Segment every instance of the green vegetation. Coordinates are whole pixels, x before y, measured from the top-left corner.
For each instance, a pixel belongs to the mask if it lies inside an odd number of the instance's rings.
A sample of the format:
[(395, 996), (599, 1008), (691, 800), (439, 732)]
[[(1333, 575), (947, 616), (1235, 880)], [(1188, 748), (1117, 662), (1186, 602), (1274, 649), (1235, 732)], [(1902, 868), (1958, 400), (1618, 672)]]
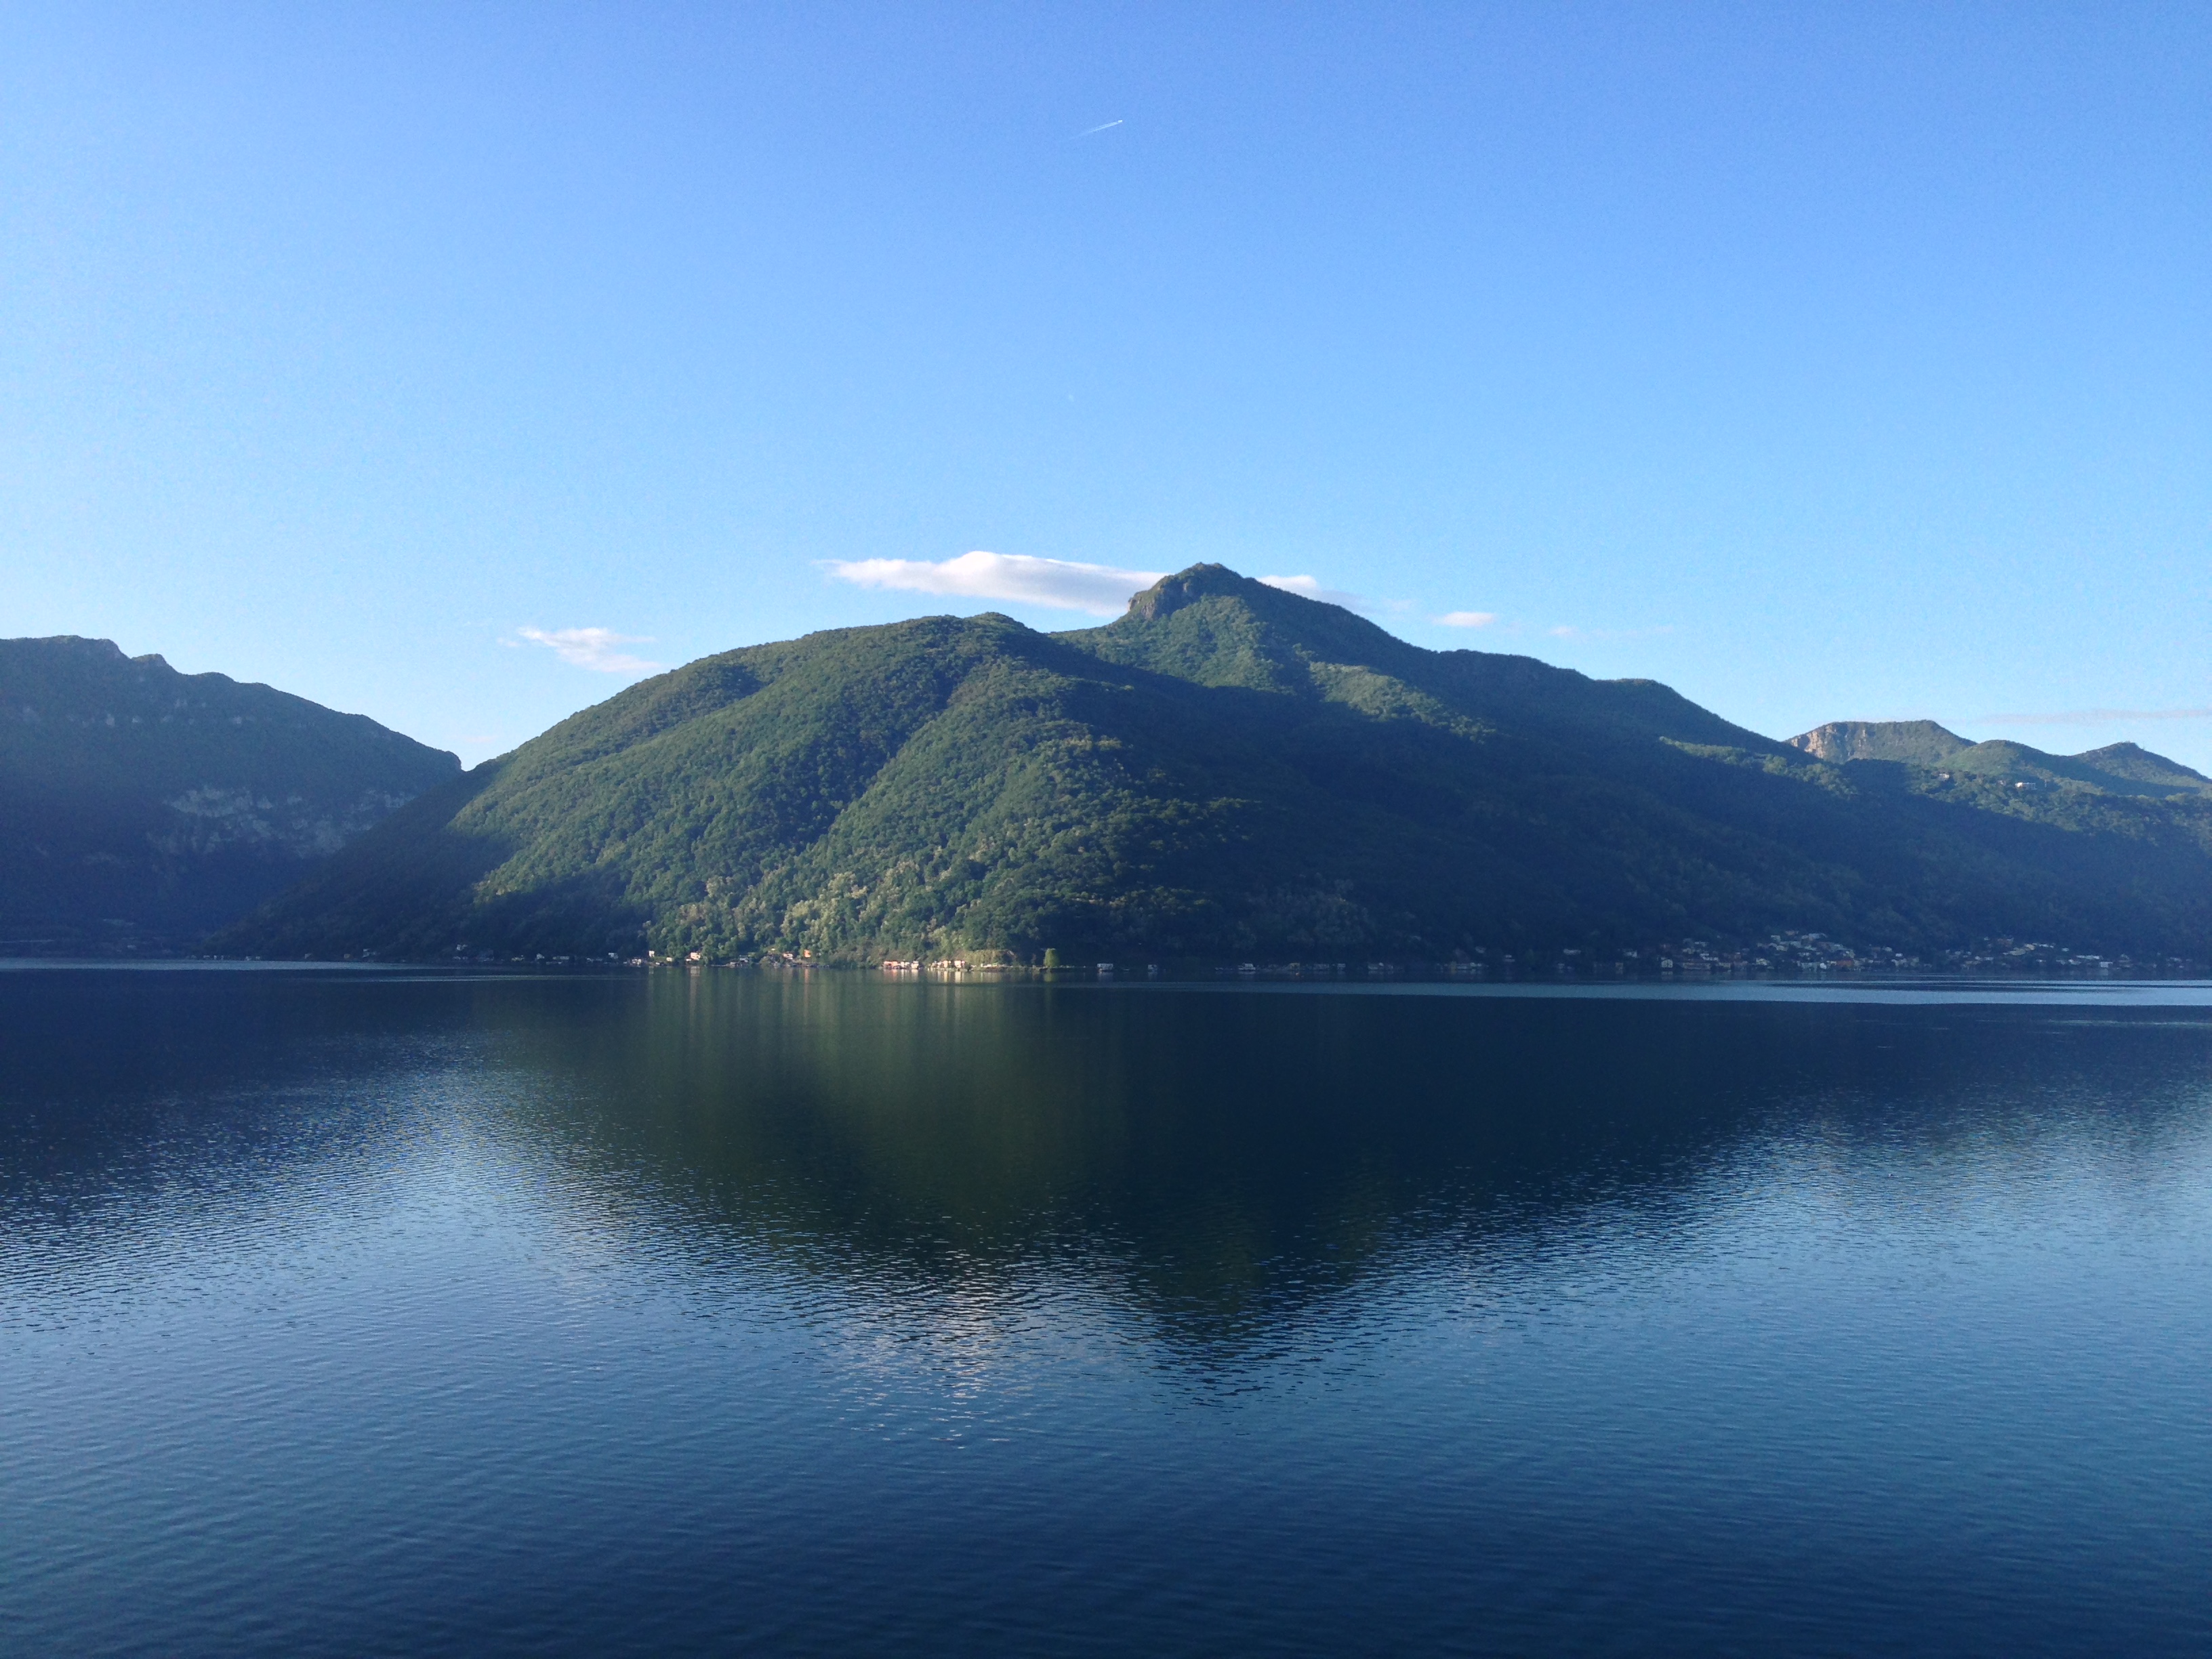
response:
[(1046, 636), (995, 614), (830, 632), (711, 657), (636, 686), (410, 805), (219, 942), (231, 951), (406, 956), (809, 951), (818, 960), (1040, 957), (1341, 957), (1640, 942), (1690, 933), (1740, 939), (1787, 927), (1925, 950), (2000, 933), (2142, 953), (2204, 952), (2212, 933), (2212, 785), (2136, 750), (2062, 760), (2008, 745), (1960, 745), (1938, 768), (1910, 759), (1828, 761), (1735, 726), (1650, 681), (1599, 682), (1522, 657), (1419, 649), (1349, 613), (1201, 565), (1162, 581), (1109, 627)]
[(1905, 762), (1937, 774), (1939, 782), (1960, 777), (1991, 780), (2016, 787), (2078, 785), (2096, 793), (2160, 797), (2212, 794), (2212, 780), (2129, 742), (2071, 757), (2056, 757), (2003, 739), (1973, 744), (1931, 720), (1882, 722), (1835, 721), (1789, 740), (1792, 746), (1834, 763), (1866, 760)]
[(240, 684), (221, 674), (179, 675), (158, 656), (128, 659), (112, 641), (64, 637), (0, 641), (0, 949), (63, 950), (187, 943), (252, 908), (415, 795), (459, 774), (459, 763), (357, 715), (342, 714), (261, 685)]

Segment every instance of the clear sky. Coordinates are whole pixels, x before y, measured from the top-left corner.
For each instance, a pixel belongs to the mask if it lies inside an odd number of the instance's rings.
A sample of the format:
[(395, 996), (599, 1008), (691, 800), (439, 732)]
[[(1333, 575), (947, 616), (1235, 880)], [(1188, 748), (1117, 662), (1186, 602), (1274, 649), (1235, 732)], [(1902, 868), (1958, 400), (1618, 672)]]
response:
[(2124, 737), (2212, 769), (2212, 7), (2201, 4), (1206, 6), (95, 5), (0, 8), (0, 635), (85, 633), (365, 713), (473, 760), (508, 748), (651, 665), (819, 629), (955, 608), (1070, 628), (1119, 580), (1030, 561), (1150, 573), (1207, 559), (1359, 597), (1380, 623), (1418, 643), (1526, 652), (1601, 676), (1647, 675), (1776, 737), (1833, 718), (1925, 717), (2067, 752)]

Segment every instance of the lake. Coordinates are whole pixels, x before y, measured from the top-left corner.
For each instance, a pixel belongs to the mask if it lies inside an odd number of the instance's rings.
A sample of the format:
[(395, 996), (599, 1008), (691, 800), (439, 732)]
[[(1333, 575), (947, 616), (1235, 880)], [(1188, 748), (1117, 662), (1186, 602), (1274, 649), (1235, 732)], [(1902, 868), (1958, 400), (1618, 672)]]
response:
[(1910, 988), (921, 984), (845, 974), (637, 973), (603, 975), (19, 966), (0, 970), (0, 1650), (22, 1655), (2212, 1653), (2212, 988), (2197, 985)]

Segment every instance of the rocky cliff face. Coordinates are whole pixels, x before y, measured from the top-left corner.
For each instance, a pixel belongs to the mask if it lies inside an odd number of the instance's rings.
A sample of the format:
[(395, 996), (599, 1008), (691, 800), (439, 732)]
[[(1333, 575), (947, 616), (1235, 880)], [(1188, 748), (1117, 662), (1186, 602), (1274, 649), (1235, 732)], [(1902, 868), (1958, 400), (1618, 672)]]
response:
[(1126, 615), (1143, 620), (1161, 620), (1207, 597), (1237, 595), (1250, 586), (1249, 580), (1223, 565), (1200, 564), (1164, 578), (1152, 586), (1132, 596)]
[(1972, 745), (1966, 740), (1931, 720), (1895, 721), (1832, 721), (1789, 739), (1790, 744), (1830, 763), (1838, 764), (1855, 760), (1893, 760), (1933, 765)]
[(209, 856), (240, 850), (264, 850), (300, 861), (328, 856), (413, 798), (410, 794), (371, 788), (350, 803), (336, 806), (294, 793), (277, 799), (253, 789), (210, 785), (197, 787), (163, 804), (179, 818), (176, 829), (152, 842), (161, 853), (174, 856)]

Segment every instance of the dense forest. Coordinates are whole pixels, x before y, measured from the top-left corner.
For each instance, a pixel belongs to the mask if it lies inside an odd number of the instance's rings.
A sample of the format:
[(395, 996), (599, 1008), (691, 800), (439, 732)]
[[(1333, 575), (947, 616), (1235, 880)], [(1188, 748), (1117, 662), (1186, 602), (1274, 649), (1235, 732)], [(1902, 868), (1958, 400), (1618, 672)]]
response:
[(234, 953), (394, 956), (811, 953), (816, 959), (1109, 957), (1443, 957), (1479, 948), (1603, 948), (1687, 934), (1741, 939), (1784, 927), (1919, 950), (2002, 933), (2136, 953), (2212, 954), (2212, 782), (2128, 744), (2075, 758), (1957, 738), (1939, 728), (1827, 728), (1788, 744), (1739, 728), (1651, 681), (1598, 681), (1519, 656), (1415, 647), (1352, 613), (1203, 564), (1162, 580), (1108, 627), (1045, 635), (998, 614), (839, 630), (721, 653), (644, 682), (410, 803), (217, 941)]

